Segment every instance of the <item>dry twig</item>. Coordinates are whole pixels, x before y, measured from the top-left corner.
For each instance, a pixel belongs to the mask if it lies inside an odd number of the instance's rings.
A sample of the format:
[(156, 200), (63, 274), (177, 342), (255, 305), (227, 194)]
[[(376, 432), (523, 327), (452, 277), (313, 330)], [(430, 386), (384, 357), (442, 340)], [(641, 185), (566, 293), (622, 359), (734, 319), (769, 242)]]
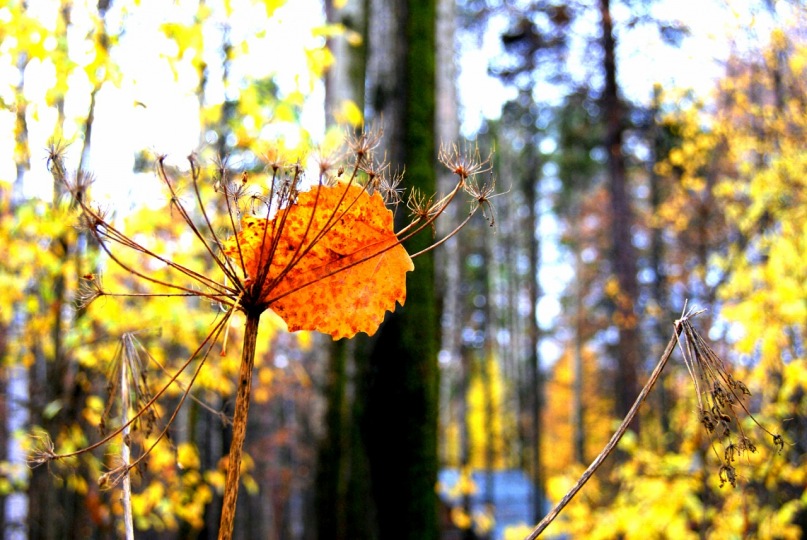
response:
[[(706, 421), (717, 416), (721, 429), (717, 436), (730, 440), (723, 457), (715, 451), (722, 464), (718, 473), (722, 484), (728, 482), (735, 486), (736, 476), (731, 461), (742, 451), (755, 452), (756, 448), (750, 440), (741, 430), (732, 406), (737, 405), (753, 418), (736, 392), (750, 394), (744, 384), (733, 379), (727, 372), (721, 360), (692, 326), (691, 319), (706, 310), (689, 310), (685, 309), (681, 319), (675, 321), (673, 334), (656, 366), (627, 414), (610, 440), (577, 481), (557, 504), (538, 524), (525, 540), (533, 540), (540, 536), (543, 532), (580, 490), (615, 449), (660, 376), (677, 345), (681, 348), (685, 363), (695, 383), (701, 410), (702, 422), (711, 436), (716, 427)], [(739, 444), (731, 443), (729, 423), (731, 418), (722, 412), (727, 406), (730, 410), (741, 434)], [(754, 419), (755, 423), (773, 438), (774, 447), (781, 450), (783, 443), (782, 436), (769, 431)], [(702, 387), (705, 381), (714, 381), (711, 389)], [(706, 403), (713, 402), (713, 407), (705, 407), (702, 394), (706, 394)], [(678, 340), (683, 333), (685, 346)]]

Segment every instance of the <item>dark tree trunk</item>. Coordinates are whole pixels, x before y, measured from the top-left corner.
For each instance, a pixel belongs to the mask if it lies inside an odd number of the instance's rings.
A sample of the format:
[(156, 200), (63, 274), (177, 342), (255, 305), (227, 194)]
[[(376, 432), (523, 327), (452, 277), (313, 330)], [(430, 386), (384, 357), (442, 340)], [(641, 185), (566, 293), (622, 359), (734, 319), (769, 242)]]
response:
[[(649, 265), (653, 272), (653, 280), (650, 293), (653, 300), (660, 311), (655, 315), (653, 340), (655, 344), (652, 357), (660, 357), (668, 334), (668, 322), (661, 314), (669, 304), (667, 289), (667, 278), (664, 266), (666, 255), (662, 227), (654, 226), (651, 231), (649, 261)], [(665, 158), (664, 143), (660, 125), (661, 88), (657, 87), (654, 91), (651, 129), (654, 148), (654, 158), (649, 165), (648, 177), (650, 192), (650, 203), (652, 215), (657, 215), (664, 199), (664, 193), (662, 188), (663, 180), (655, 171), (655, 164)], [(671, 433), (670, 418), (671, 403), (665, 384), (660, 384), (655, 391), (658, 402), (659, 420), (662, 433)], [(661, 443), (667, 446), (671, 446), (668, 438)]]
[[(602, 105), (606, 131), (607, 171), (612, 213), (612, 253), (613, 269), (619, 284), (619, 292), (616, 298), (615, 312), (619, 333), (619, 343), (617, 349), (617, 366), (615, 384), (616, 414), (622, 417), (628, 412), (639, 391), (638, 372), (640, 367), (638, 326), (635, 310), (635, 304), (638, 298), (637, 264), (631, 233), (633, 218), (627, 184), (625, 160), (623, 151), (624, 109), (620, 99), (617, 81), (616, 48), (609, 0), (600, 0), (601, 36), (605, 82), (602, 97)], [(638, 429), (638, 421), (631, 426)]]
[(540, 258), (539, 217), (537, 207), (539, 189), (537, 171), (540, 171), (539, 160), (534, 146), (528, 144), (527, 157), (529, 166), (525, 168), (521, 187), (524, 195), (529, 229), (527, 252), (529, 259), (527, 285), (529, 300), (529, 308), (527, 324), (527, 343), (529, 348), (526, 360), (530, 386), (528, 394), (532, 449), (529, 467), (532, 475), (534, 493), (532, 513), (534, 522), (540, 521), (544, 513), (543, 489), (544, 483), (540, 452), (542, 433), (543, 390), (544, 382), (540, 364), (539, 347), (540, 335), (537, 308), (541, 293), (539, 278)]
[[(365, 344), (365, 356), (359, 361), (362, 377), (359, 383), (365, 402), (360, 427), (368, 458), (372, 497), (377, 514), (375, 533), (379, 538), (428, 540), (438, 538), (437, 499), (434, 487), (437, 479), (438, 317), (434, 287), (434, 266), (431, 254), (416, 259), (416, 270), (408, 275), (406, 307), (389, 316), (379, 332)], [(406, 164), (406, 186), (429, 194), (436, 191), (434, 126), (435, 110), (435, 0), (409, 0), (405, 2), (375, 2), (370, 24), (369, 105), (376, 118), (384, 122), (387, 154), (394, 166)], [(418, 251), (432, 241), (426, 232), (413, 239), (406, 246), (410, 252)], [(382, 56), (372, 57), (385, 45), (390, 46)]]
[(347, 352), (347, 340), (338, 340), (330, 349), (324, 392), (326, 401), (325, 424), (325, 433), (319, 445), (315, 502), (317, 523), (317, 538), (331, 538), (335, 540), (346, 540), (351, 537), (347, 535), (347, 510), (348, 438), (351, 428), (346, 417), (347, 398), (346, 394), (347, 380), (346, 372)]
[(579, 224), (581, 212), (581, 205), (577, 203), (578, 213), (572, 219), (575, 229), (575, 238), (577, 242), (573, 248), (575, 257), (575, 288), (574, 292), (575, 302), (575, 331), (573, 361), (572, 412), (571, 410), (573, 458), (578, 464), (586, 464), (585, 447), (585, 435), (584, 422), (585, 412), (583, 396), (584, 381), (583, 352), (584, 335), (583, 337), (584, 305), (583, 297), (585, 293), (583, 279), (583, 264), (582, 257), (583, 243)]
[[(351, 405), (350, 376), (353, 348), (351, 342), (343, 339), (330, 344), (324, 387), (325, 404), (324, 433), (318, 445), (317, 466), (314, 500), (316, 511), (316, 538), (344, 540), (365, 538), (368, 520), (365, 503), (369, 497), (368, 493), (365, 456), (358, 439)], [(361, 45), (351, 45), (343, 35), (331, 38), (328, 44), (336, 59), (335, 65), (327, 72), (325, 79), (325, 102), (326, 122), (333, 126), (336, 121), (335, 113), (345, 100), (351, 100), (363, 111), (366, 64), (366, 22), (367, 0), (351, 0), (339, 9), (329, 0), (325, 4), (328, 23), (342, 24), (350, 31), (359, 33), (364, 40)]]

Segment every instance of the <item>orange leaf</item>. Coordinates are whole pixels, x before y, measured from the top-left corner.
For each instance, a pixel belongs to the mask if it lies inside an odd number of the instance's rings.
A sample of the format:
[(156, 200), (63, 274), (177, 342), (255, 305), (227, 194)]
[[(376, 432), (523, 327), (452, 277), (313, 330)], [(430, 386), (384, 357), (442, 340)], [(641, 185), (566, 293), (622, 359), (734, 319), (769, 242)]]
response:
[(362, 187), (355, 184), (338, 184), (332, 187), (320, 186), (299, 195), (295, 203), (282, 210), (271, 220), (250, 216), (242, 219), (242, 229), (235, 237), (225, 241), (224, 251), (231, 259), (242, 262), (249, 280), (261, 279), (261, 302), (283, 318), (290, 330), (317, 330), (337, 338), (354, 336), (357, 332), (375, 333), (386, 312), (394, 310), (396, 302), (403, 305), (406, 297), (405, 273), (414, 269), (411, 259), (395, 235), (392, 214), (378, 194), (369, 195)]

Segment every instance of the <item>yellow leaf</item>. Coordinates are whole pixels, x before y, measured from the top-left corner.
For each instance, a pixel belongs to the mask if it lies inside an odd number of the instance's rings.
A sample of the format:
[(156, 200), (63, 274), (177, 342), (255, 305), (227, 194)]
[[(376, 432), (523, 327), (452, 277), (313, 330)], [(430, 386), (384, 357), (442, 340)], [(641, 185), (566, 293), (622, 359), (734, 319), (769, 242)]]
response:
[(334, 57), (330, 50), (324, 47), (306, 50), (306, 55), (309, 71), (316, 77), (322, 77), (334, 61)]
[(455, 526), (459, 528), (464, 530), (469, 529), (472, 523), (471, 517), (460, 507), (455, 507), (451, 509), (451, 519)]
[(349, 124), (350, 126), (357, 127), (363, 123), (363, 115), (357, 104), (351, 100), (343, 100), (340, 105), (338, 110), (334, 114), (335, 119), (338, 124)]
[(200, 465), (200, 460), (195, 444), (188, 442), (179, 445), (177, 449), (177, 462), (181, 469), (198, 469)]
[(263, 0), (263, 4), (266, 12), (266, 16), (270, 18), (273, 16), (275, 10), (287, 3), (286, 0)]

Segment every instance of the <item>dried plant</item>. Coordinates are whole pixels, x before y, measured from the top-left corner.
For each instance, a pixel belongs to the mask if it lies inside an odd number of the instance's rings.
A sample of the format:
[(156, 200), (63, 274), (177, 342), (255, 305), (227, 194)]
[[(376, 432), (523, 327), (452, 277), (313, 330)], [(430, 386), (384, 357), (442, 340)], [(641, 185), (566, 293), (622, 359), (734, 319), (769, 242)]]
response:
[[(701, 413), (701, 422), (709, 435), (727, 443), (723, 455), (717, 451), (712, 438), (712, 446), (721, 464), (717, 472), (722, 487), (726, 482), (736, 487), (736, 472), (732, 463), (742, 452), (756, 452), (755, 445), (742, 429), (736, 415), (737, 406), (746, 413), (760, 429), (771, 436), (773, 444), (780, 452), (784, 443), (781, 435), (772, 433), (757, 421), (741, 400), (750, 393), (743, 383), (732, 378), (722, 361), (695, 329), (691, 320), (705, 310), (686, 310), (685, 306), (681, 319), (674, 322), (674, 332), (661, 357), (633, 405), (607, 444), (582, 474), (580, 478), (556, 505), (538, 524), (525, 540), (533, 540), (540, 536), (543, 532), (594, 474), (607, 457), (614, 451), (663, 371), (678, 344), (680, 348), (686, 365), (694, 382)], [(735, 443), (732, 438), (733, 425), (739, 432)]]
[[(772, 433), (755, 418), (743, 401), (752, 394), (743, 382), (735, 379), (727, 369), (723, 361), (693, 327), (689, 317), (684, 317), (679, 323), (681, 327), (678, 344), (686, 366), (693, 381), (698, 401), (699, 420), (710, 437), (712, 449), (720, 462), (719, 475), (721, 487), (727, 482), (736, 488), (736, 471), (732, 463), (745, 452), (754, 453), (758, 450), (752, 439), (746, 434), (738, 417), (738, 409), (746, 414), (750, 420), (771, 437), (773, 444), (780, 452), (785, 444), (781, 435)], [(716, 444), (723, 444), (723, 452), (718, 451)], [(682, 334), (684, 342), (679, 341)]]
[[(81, 228), (94, 238), (102, 253), (129, 275), (137, 290), (120, 292), (107, 290), (99, 275), (85, 275), (75, 302), (82, 310), (101, 297), (192, 297), (204, 299), (218, 307), (221, 315), (207, 336), (158, 390), (149, 393), (142, 371), (144, 362), (159, 364), (129, 335), (122, 340), (118, 372), (110, 380), (110, 400), (117, 393), (126, 398), (132, 394), (131, 413), (124, 404), (121, 424), (107, 433), (98, 443), (73, 453), (56, 454), (49, 440), (41, 441), (31, 459), (32, 465), (63, 459), (100, 447), (120, 436), (128, 452), (132, 425), (159, 431), (136, 459), (123, 456), (120, 464), (100, 480), (108, 486), (127, 479), (129, 474), (168, 433), (169, 427), (190, 392), (193, 382), (217, 345), (226, 350), (232, 314), (241, 311), (245, 316), (244, 333), (219, 538), (228, 538), (232, 535), (260, 315), (269, 308), (284, 318), (291, 329), (319, 330), (336, 337), (375, 332), (386, 312), (405, 302), (405, 274), (413, 268), (411, 259), (436, 247), (458, 231), (479, 210), (489, 214), (493, 183), (480, 189), (472, 177), (489, 166), (477, 153), (463, 153), (456, 148), (440, 151), (441, 160), (455, 173), (457, 182), (447, 195), (410, 194), (411, 223), (395, 232), (391, 213), (401, 199), (401, 174), (390, 175), (388, 163), (375, 157), (381, 136), (380, 130), (350, 135), (342, 158), (319, 156), (317, 179), (308, 182), (302, 161), (287, 161), (275, 150), (266, 154), (266, 183), (257, 182), (247, 173), (232, 172), (222, 158), (208, 181), (194, 155), (188, 158), (189, 174), (178, 179), (166, 165), (164, 155), (157, 158), (157, 176), (165, 187), (172, 213), (179, 217), (204, 253), (211, 271), (199, 270), (167, 254), (158, 253), (115, 225), (105, 210), (90, 199), (91, 176), (81, 172), (69, 178), (63, 162), (61, 145), (52, 145), (48, 162), (51, 173), (72, 197)], [(462, 191), (473, 200), (468, 216), (444, 238), (434, 239), (430, 247), (409, 256), (401, 244), (416, 234), (434, 232), (434, 222)], [(182, 389), (178, 405), (158, 426), (154, 405), (173, 384)], [(196, 361), (188, 383), (180, 384), (179, 377)], [(167, 270), (168, 278), (153, 269), (158, 266)]]

